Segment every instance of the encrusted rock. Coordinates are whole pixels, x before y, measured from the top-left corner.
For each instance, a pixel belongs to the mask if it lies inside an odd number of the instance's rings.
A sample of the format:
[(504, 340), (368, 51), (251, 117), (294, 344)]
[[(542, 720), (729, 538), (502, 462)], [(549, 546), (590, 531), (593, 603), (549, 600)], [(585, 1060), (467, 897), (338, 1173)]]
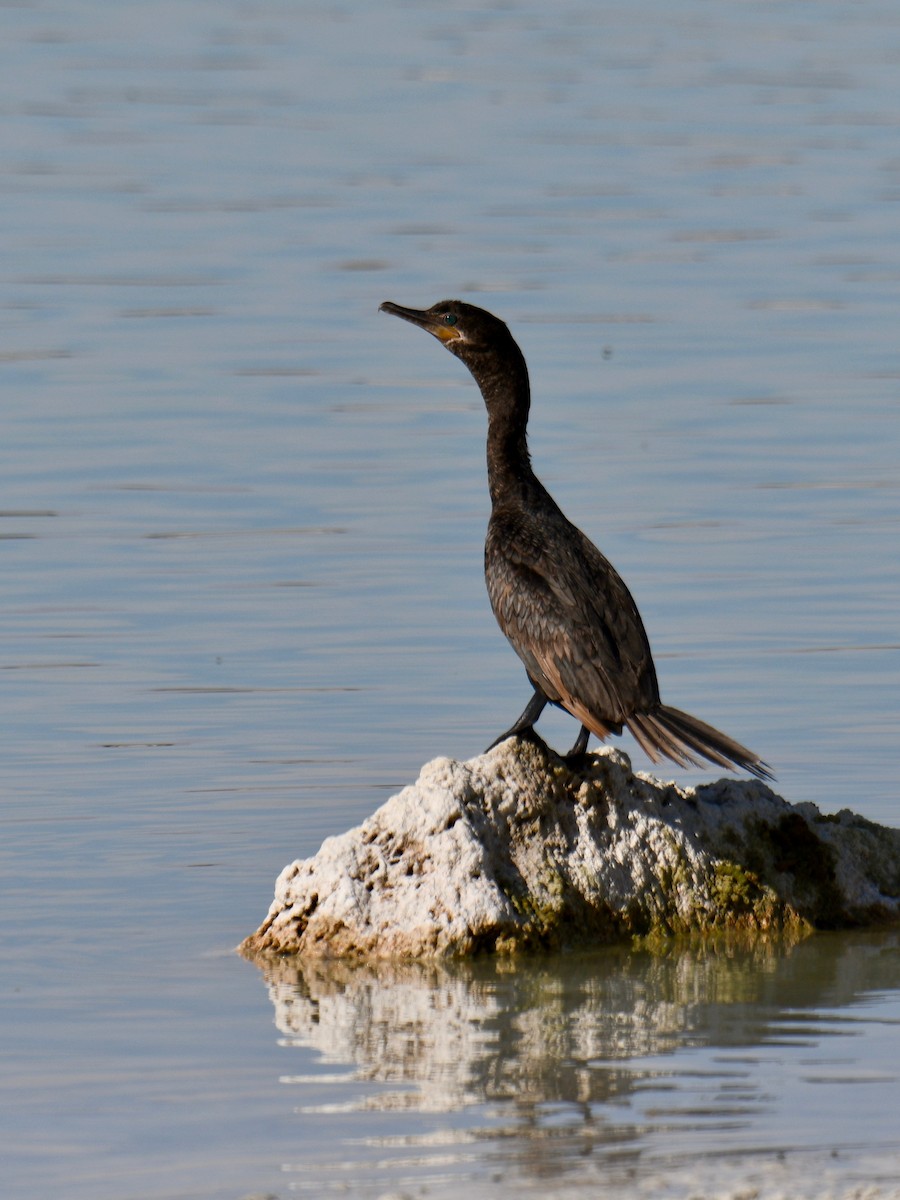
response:
[(694, 790), (632, 772), (627, 756), (611, 748), (586, 757), (584, 767), (575, 770), (540, 743), (512, 739), (468, 763), (440, 757), (425, 765), (416, 783), (400, 791), (357, 828), (326, 840), (314, 858), (292, 863), (280, 874), (267, 920), (242, 945), (243, 952), (405, 959), (602, 943), (632, 937), (672, 936), (723, 930), (801, 930), (893, 922), (900, 916), (900, 830), (881, 827), (847, 811), (824, 817), (813, 804), (790, 805), (761, 782), (726, 779)]

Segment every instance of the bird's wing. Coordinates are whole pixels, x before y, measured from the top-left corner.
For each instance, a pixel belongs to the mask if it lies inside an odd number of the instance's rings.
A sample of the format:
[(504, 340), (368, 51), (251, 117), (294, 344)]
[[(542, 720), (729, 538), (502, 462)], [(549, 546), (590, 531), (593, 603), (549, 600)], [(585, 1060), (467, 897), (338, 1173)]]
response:
[[(543, 514), (539, 520), (521, 512), (493, 514), (486, 544), (486, 574), (490, 599), (499, 624), (536, 683), (589, 727), (621, 724), (636, 710), (659, 698), (648, 640), (635, 604), (623, 581), (595, 546), (559, 513)], [(562, 520), (566, 528), (554, 528)]]

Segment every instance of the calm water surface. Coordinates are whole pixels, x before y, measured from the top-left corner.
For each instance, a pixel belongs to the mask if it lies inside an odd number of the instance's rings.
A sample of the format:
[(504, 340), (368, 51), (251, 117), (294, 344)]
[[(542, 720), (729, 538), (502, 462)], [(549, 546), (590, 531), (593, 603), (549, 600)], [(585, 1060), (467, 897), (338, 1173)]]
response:
[[(262, 975), (231, 951), (261, 921), (279, 868), (362, 818), (436, 755), (473, 756), (518, 714), (528, 693), (519, 664), (493, 625), (480, 575), (486, 501), (482, 404), (463, 368), (427, 339), (375, 311), (383, 298), (422, 306), (449, 294), (479, 300), (509, 320), (533, 369), (533, 460), (562, 505), (607, 551), (635, 592), (653, 641), (665, 698), (733, 732), (775, 765), (782, 794), (896, 825), (900, 640), (900, 357), (896, 335), (900, 270), (900, 14), (887, 4), (735, 4), (536, 5), (225, 3), (24, 3), (4, 7), (0, 180), (5, 236), (0, 284), (0, 554), (3, 558), (2, 987), (4, 1177), (11, 1197), (87, 1200), (310, 1194), (449, 1196), (701, 1195), (897, 1195), (898, 952), (892, 935), (822, 938), (811, 944), (652, 959), (625, 953), (502, 968)], [(549, 740), (569, 745), (572, 721), (548, 713)]]

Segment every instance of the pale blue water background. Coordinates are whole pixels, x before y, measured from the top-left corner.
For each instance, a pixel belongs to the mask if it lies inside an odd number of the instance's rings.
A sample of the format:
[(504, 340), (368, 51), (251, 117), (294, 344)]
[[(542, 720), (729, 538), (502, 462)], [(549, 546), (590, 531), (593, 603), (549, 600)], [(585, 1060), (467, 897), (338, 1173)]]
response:
[[(481, 401), (464, 370), (431, 340), (375, 311), (384, 298), (417, 305), (458, 294), (500, 312), (520, 339), (533, 372), (533, 460), (560, 502), (613, 559), (636, 594), (653, 642), (665, 697), (743, 739), (776, 767), (781, 794), (896, 825), (900, 697), (900, 407), (900, 11), (884, 3), (504, 5), (149, 3), (22, 4), (0, 8), (0, 202), (3, 214), (0, 363), (3, 750), (1, 1135), (5, 1194), (26, 1200), (327, 1195), (598, 1195), (615, 1145), (626, 1146), (613, 1195), (731, 1195), (760, 1165), (759, 1195), (840, 1195), (857, 1186), (896, 1196), (900, 968), (893, 938), (832, 938), (785, 953), (728, 960), (723, 983), (694, 958), (590, 960), (409, 982), (414, 1038), (368, 1044), (372, 1004), (386, 1004), (385, 1030), (402, 1028), (389, 978), (375, 984), (270, 982), (275, 1014), (263, 978), (230, 951), (263, 917), (278, 869), (359, 820), (437, 754), (471, 757), (514, 719), (528, 696), (521, 667), (493, 625), (480, 575), (486, 498)], [(434, 1055), (444, 1010), (459, 1017), (477, 1047)], [(603, 1023), (610, 1010), (628, 1028), (613, 1089)], [(337, 990), (343, 997), (315, 1037), (303, 1012)], [(568, 746), (573, 722), (551, 714), (541, 724), (554, 744)], [(730, 1088), (744, 1098), (720, 1120)]]

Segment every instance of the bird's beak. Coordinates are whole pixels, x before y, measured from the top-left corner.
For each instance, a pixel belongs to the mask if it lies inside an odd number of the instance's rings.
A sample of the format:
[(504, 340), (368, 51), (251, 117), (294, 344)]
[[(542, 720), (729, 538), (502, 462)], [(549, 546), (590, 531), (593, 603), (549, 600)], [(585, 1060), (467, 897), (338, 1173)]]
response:
[(426, 310), (418, 310), (402, 306), (386, 300), (380, 305), (379, 310), (399, 317), (427, 331), (444, 343), (449, 342), (461, 336), (459, 332), (455, 327), (442, 324), (433, 312)]

